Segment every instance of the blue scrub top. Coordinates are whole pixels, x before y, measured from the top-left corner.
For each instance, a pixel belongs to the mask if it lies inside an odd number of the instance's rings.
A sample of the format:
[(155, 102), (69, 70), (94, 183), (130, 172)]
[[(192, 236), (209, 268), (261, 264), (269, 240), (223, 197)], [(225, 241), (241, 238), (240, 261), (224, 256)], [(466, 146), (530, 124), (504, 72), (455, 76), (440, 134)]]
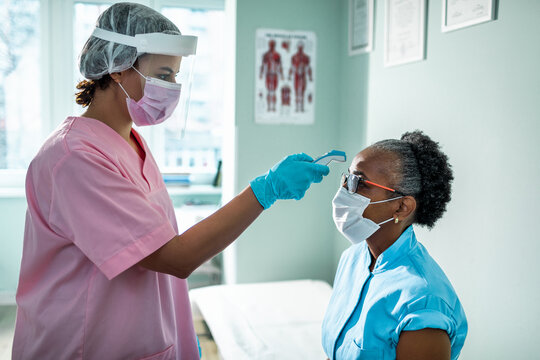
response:
[(464, 311), (455, 291), (443, 271), (429, 254), (422, 244), (418, 243), (412, 226), (409, 226), (395, 242), (377, 258), (373, 271), (368, 270), (372, 259), (366, 242), (351, 246), (342, 254), (335, 278), (333, 291), (322, 326), (322, 341), (324, 350), (330, 359), (395, 359), (397, 345), (401, 331), (412, 331), (427, 328), (443, 329), (448, 333), (451, 343), (451, 360), (457, 359), (463, 346), (467, 333), (467, 321)]

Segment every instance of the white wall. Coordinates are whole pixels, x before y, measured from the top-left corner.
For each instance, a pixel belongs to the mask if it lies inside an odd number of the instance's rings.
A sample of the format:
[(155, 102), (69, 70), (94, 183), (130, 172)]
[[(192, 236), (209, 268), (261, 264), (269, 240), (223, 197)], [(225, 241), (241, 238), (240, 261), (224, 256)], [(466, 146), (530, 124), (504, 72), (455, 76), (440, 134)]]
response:
[(445, 270), (462, 300), (469, 322), (469, 335), (460, 359), (466, 360), (493, 359), (538, 359), (537, 339), (540, 304), (540, 243), (537, 229), (540, 176), (538, 137), (540, 133), (540, 1), (535, 0), (500, 1), (498, 20), (449, 33), (441, 33), (441, 1), (429, 1), (427, 43), (427, 61), (390, 68), (383, 68), (384, 1), (377, 1), (375, 51), (370, 55), (367, 124), (367, 143), (385, 138), (398, 137), (407, 130), (421, 129), (440, 143), (450, 158), (455, 174), (453, 197), (446, 214), (431, 232), (419, 230), (417, 235)]

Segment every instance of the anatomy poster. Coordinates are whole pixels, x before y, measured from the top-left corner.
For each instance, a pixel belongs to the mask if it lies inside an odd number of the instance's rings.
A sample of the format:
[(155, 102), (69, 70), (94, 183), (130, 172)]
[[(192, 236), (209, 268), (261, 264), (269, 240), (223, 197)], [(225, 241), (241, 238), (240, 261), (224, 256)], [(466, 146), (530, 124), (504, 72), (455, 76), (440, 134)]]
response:
[(255, 119), (256, 123), (277, 124), (314, 124), (316, 65), (316, 37), (314, 32), (291, 31), (268, 29), (258, 29), (256, 33), (255, 100)]

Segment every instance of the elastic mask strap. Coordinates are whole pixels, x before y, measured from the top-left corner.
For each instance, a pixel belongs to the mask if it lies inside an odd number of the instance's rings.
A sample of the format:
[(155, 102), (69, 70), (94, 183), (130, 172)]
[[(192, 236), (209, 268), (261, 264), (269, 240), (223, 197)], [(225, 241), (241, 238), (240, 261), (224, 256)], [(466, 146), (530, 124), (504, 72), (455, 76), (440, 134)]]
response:
[(127, 97), (127, 98), (131, 99), (127, 92), (126, 91), (121, 84), (122, 83), (118, 83), (118, 84), (122, 90), (123, 90)]
[(140, 75), (144, 78), (147, 79), (147, 77), (145, 76), (140, 72), (133, 66), (131, 67)]
[(402, 198), (405, 196), (400, 196), (398, 197), (392, 198), (379, 201), (371, 202), (368, 204), (375, 204), (387, 202)]
[(380, 226), (393, 220), (395, 219), (393, 217), (389, 219), (377, 224), (379, 226)]
[[(122, 83), (118, 83), (118, 84), (124, 92), (129, 99), (131, 99), (131, 98), (127, 92), (126, 91), (121, 84)], [(132, 67), (133, 69), (146, 80), (146, 77), (141, 73), (133, 66)]]

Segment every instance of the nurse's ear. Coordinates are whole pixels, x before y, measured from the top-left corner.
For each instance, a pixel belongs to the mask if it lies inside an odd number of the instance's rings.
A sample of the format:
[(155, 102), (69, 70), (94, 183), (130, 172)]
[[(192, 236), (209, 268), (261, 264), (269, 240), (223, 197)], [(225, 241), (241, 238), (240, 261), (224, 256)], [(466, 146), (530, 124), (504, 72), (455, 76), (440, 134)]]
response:
[(126, 71), (111, 73), (110, 76), (117, 85), (113, 87), (114, 89), (115, 98), (122, 99), (126, 97), (130, 97), (134, 95), (134, 91), (130, 85), (127, 76)]
[(414, 220), (414, 216), (417, 204), (415, 198), (411, 196), (405, 196), (397, 201), (400, 203), (399, 208), (395, 211), (394, 215), (394, 219), (399, 219), (397, 220), (401, 222), (408, 225), (412, 224)]
[(145, 81), (144, 78), (131, 68), (130, 68), (123, 71), (110, 74), (113, 81), (119, 85), (115, 87), (116, 89), (116, 94), (122, 99), (126, 97), (126, 96), (136, 101), (138, 101), (142, 98)]
[(125, 78), (126, 72), (127, 71), (121, 71), (123, 72), (119, 72), (111, 73), (110, 75), (114, 82), (115, 81), (117, 83), (122, 83), (122, 79)]
[(130, 78), (136, 79), (140, 84), (140, 78), (138, 74), (131, 68), (130, 68), (120, 72), (111, 73), (110, 75), (113, 80), (117, 83), (123, 84), (124, 83)]

